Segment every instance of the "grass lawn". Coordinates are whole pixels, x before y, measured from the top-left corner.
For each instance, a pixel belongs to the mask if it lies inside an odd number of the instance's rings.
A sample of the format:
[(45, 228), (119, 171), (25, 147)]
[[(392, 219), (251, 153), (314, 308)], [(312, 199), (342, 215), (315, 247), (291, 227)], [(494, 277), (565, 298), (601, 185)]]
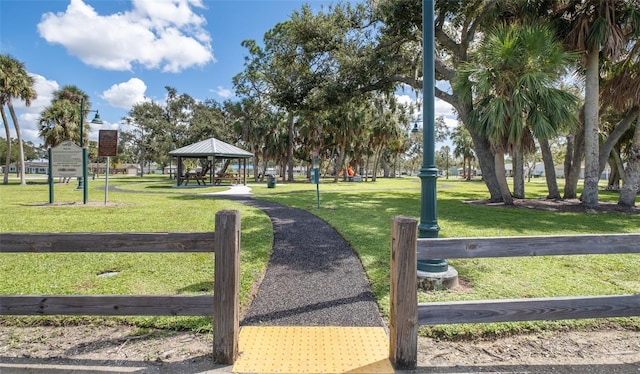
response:
[[(0, 232), (213, 232), (215, 212), (225, 209), (240, 209), (242, 225), (240, 301), (245, 307), (249, 304), (254, 286), (263, 274), (271, 251), (273, 234), (269, 218), (262, 211), (227, 200), (193, 195), (194, 189), (170, 189), (165, 178), (145, 177), (143, 182), (139, 178), (110, 178), (109, 186), (125, 186), (134, 192), (109, 191), (108, 205), (104, 205), (104, 190), (95, 189), (104, 186), (104, 179), (89, 180), (89, 204), (82, 205), (82, 192), (74, 190), (78, 182), (54, 185), (54, 206), (48, 206), (48, 185), (43, 181), (25, 186), (14, 184), (0, 186)], [(211, 293), (213, 288), (213, 253), (182, 254), (178, 253), (66, 253), (20, 254), (0, 253), (0, 293), (7, 294), (160, 294)], [(211, 318), (177, 317), (134, 317), (126, 320), (144, 326), (211, 330)], [(74, 320), (100, 320), (96, 317), (45, 317), (48, 322), (65, 323)], [(35, 318), (12, 318), (5, 318), (5, 322), (16, 321), (34, 324)], [(119, 271), (118, 275), (111, 277), (96, 277), (105, 271)], [(213, 191), (221, 188), (207, 188), (198, 191)]]
[[(380, 179), (376, 182), (356, 183), (320, 184), (320, 209), (317, 209), (315, 185), (305, 184), (278, 185), (270, 190), (260, 186), (253, 190), (263, 198), (308, 210), (329, 222), (347, 239), (360, 256), (383, 313), (388, 314), (389, 296), (389, 253), (392, 217), (399, 215), (420, 217), (420, 182), (416, 176), (394, 179)], [(431, 301), (621, 294), (640, 293), (640, 256), (632, 254), (601, 256), (575, 256), (455, 260), (449, 261), (458, 271), (465, 288), (460, 291), (420, 292), (419, 297), (420, 302)], [(480, 181), (467, 181), (438, 179), (438, 220), (441, 237), (505, 236), (565, 234), (622, 233), (640, 232), (640, 215), (558, 213), (530, 210), (501, 208), (464, 204), (464, 200), (480, 200), (488, 197), (484, 183)], [(605, 322), (590, 320), (451, 325), (420, 328), (423, 334), (442, 336), (455, 336), (538, 330), (552, 327), (566, 327), (592, 326)], [(526, 183), (527, 198), (543, 197), (547, 194), (543, 179)], [(632, 328), (640, 329), (640, 318), (608, 320)], [(600, 201), (617, 201), (617, 194), (610, 192), (600, 192)]]
[[(121, 189), (109, 193), (109, 205), (82, 206), (82, 193), (75, 190), (75, 184), (55, 186), (55, 202), (77, 202), (72, 205), (48, 206), (47, 184), (0, 186), (0, 232), (111, 231), (212, 231), (215, 211), (222, 209), (239, 209), (242, 213), (242, 303), (247, 306), (254, 281), (260, 278), (268, 260), (272, 237), (270, 221), (262, 212), (226, 200), (195, 195), (202, 192), (215, 192), (219, 187), (177, 189), (164, 177), (110, 178), (110, 185)], [(161, 254), (0, 254), (0, 274), (15, 274), (0, 281), (0, 293), (177, 293), (210, 291), (213, 269), (210, 255)], [(310, 211), (333, 225), (359, 254), (383, 313), (388, 314), (389, 270), (389, 247), (392, 216), (400, 215), (420, 217), (420, 182), (415, 176), (372, 182), (335, 184), (325, 179), (320, 185), (320, 210), (316, 206), (316, 185), (306, 182), (287, 183), (277, 182), (276, 188), (268, 189), (265, 183), (250, 184), (256, 198), (278, 202)], [(420, 301), (640, 293), (640, 255), (629, 255), (540, 257), (517, 259), (478, 259), (449, 261), (459, 272), (465, 286), (461, 291), (420, 292)], [(640, 215), (555, 213), (530, 210), (506, 209), (468, 204), (463, 201), (485, 199), (488, 195), (482, 181), (466, 182), (452, 179), (438, 179), (438, 219), (441, 237), (490, 236), (640, 232)], [(587, 320), (439, 326), (421, 329), (423, 334), (442, 336), (458, 336), (599, 325), (605, 322), (640, 330), (640, 318), (605, 320)], [(139, 325), (204, 330), (211, 328), (207, 319), (188, 318), (139, 318), (126, 319)], [(545, 195), (544, 180), (534, 180), (526, 185), (528, 199)], [(94, 189), (105, 182), (101, 179), (90, 182), (90, 202), (104, 201), (104, 191)], [(116, 269), (122, 273), (112, 278), (96, 278), (97, 272)], [(617, 194), (601, 191), (600, 201), (617, 201)], [(69, 317), (58, 317), (52, 321), (68, 321)]]

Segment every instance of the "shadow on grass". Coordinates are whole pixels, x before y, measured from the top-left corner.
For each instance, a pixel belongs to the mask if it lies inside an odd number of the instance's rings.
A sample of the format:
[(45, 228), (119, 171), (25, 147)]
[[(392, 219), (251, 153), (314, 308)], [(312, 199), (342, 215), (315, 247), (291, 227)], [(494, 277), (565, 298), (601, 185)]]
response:
[(188, 287), (181, 288), (176, 291), (178, 294), (193, 293), (209, 292), (213, 292), (213, 282), (200, 282), (187, 286)]
[[(465, 204), (463, 200), (472, 200), (479, 196), (449, 191), (437, 199), (437, 219), (443, 222), (449, 221), (460, 227), (468, 228), (468, 232), (481, 232), (485, 230), (495, 230), (496, 226), (503, 230), (525, 235), (533, 230), (544, 232), (606, 232), (627, 232), (629, 227), (629, 219), (635, 219), (625, 214), (597, 214), (550, 212), (524, 208), (506, 208), (499, 206), (489, 206)], [(392, 192), (381, 192), (363, 193), (358, 196), (348, 195), (340, 193), (325, 193), (321, 195), (321, 206), (338, 212), (348, 210), (349, 219), (353, 222), (368, 222), (368, 231), (373, 227), (387, 227), (391, 218), (397, 215), (411, 216), (418, 218), (420, 214), (420, 194), (400, 191)], [(293, 194), (284, 194), (280, 196), (272, 196), (278, 201), (300, 205), (304, 209), (303, 203), (297, 203), (298, 197)]]

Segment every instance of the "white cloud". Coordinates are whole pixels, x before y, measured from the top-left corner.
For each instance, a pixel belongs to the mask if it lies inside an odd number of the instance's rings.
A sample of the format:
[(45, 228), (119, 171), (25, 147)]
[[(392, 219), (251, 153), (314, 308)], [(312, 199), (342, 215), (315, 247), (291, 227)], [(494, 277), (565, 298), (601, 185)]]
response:
[(154, 23), (154, 27), (162, 28), (172, 24), (180, 27), (194, 25), (200, 27), (206, 23), (206, 20), (192, 12), (190, 5), (200, 8), (204, 7), (202, 2), (198, 0), (133, 0), (134, 12), (139, 18), (148, 19)]
[[(451, 105), (444, 101), (438, 98), (435, 98), (434, 107), (434, 113), (435, 117), (444, 116), (445, 122), (448, 128), (452, 128), (457, 126), (457, 119), (454, 109)], [(407, 105), (411, 105), (414, 109), (412, 114), (413, 118), (422, 118), (422, 106), (417, 106), (417, 99), (409, 95), (404, 94), (402, 95), (396, 95), (397, 100), (402, 104)]]
[(178, 72), (194, 66), (201, 66), (215, 61), (210, 42), (210, 36), (204, 28), (206, 20), (192, 11), (192, 7), (203, 7), (200, 0), (133, 0), (133, 10), (122, 13), (103, 16), (98, 14), (81, 0), (72, 0), (64, 13), (45, 13), (37, 27), (40, 34), (47, 42), (60, 44), (86, 64), (109, 70), (131, 70), (138, 64), (147, 69), (160, 69), (167, 72)]
[(415, 107), (416, 101), (415, 97), (405, 94), (399, 95), (400, 94), (396, 94), (396, 100), (401, 104), (407, 106), (414, 105)]
[(129, 81), (121, 83), (115, 84), (105, 91), (104, 91), (100, 97), (106, 101), (112, 106), (122, 108), (128, 110), (135, 104), (145, 100), (145, 94), (147, 87), (143, 81), (137, 78), (131, 78)]
[(212, 92), (215, 92), (219, 97), (224, 98), (229, 98), (233, 96), (233, 91), (227, 88), (224, 88), (223, 86), (219, 86)]

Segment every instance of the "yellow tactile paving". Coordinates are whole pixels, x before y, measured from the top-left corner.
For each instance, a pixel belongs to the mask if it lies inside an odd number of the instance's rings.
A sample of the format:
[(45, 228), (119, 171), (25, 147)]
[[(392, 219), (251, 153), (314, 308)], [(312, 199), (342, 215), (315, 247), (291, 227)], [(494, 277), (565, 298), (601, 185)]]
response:
[(233, 368), (232, 373), (395, 373), (388, 358), (389, 350), (389, 340), (383, 328), (377, 327), (320, 327), (292, 326), (280, 327), (274, 326), (264, 327), (246, 326), (241, 329), (239, 336), (239, 356)]

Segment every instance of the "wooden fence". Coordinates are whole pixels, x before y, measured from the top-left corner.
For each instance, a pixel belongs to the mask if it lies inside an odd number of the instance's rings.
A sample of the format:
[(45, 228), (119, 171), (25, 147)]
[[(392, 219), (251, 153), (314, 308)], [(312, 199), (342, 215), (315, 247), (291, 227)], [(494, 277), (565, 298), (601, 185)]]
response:
[(0, 315), (92, 315), (113, 316), (117, 315), (174, 316), (213, 316), (213, 344), (214, 362), (233, 365), (238, 353), (239, 307), (239, 273), (240, 211), (219, 211), (215, 217), (215, 232), (201, 233), (29, 233), (0, 234), (0, 252), (6, 253), (83, 252), (176, 252), (180, 253), (215, 252), (214, 294), (212, 295), (0, 295)]
[(417, 362), (417, 334), (419, 325), (499, 322), (640, 316), (640, 294), (628, 295), (570, 297), (421, 303), (417, 303), (416, 260), (444, 258), (476, 258), (562, 255), (640, 253), (640, 234), (588, 235), (482, 238), (448, 238), (417, 239), (417, 220), (405, 217), (395, 217), (392, 222), (390, 308), (390, 359), (396, 368), (410, 369), (415, 367)]

